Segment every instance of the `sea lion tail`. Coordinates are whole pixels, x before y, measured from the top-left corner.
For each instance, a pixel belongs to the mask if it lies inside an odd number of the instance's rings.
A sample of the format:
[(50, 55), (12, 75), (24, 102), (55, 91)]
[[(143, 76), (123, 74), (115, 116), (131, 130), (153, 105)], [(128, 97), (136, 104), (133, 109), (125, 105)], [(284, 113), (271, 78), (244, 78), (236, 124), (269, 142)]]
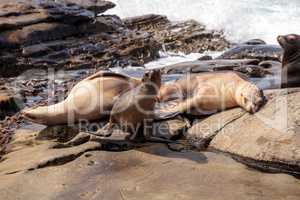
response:
[(48, 125), (56, 125), (63, 124), (67, 123), (67, 113), (65, 109), (64, 108), (63, 103), (59, 103), (49, 106), (42, 106), (34, 108), (26, 109), (22, 111), (21, 112), (21, 116), (28, 120), (39, 124)]

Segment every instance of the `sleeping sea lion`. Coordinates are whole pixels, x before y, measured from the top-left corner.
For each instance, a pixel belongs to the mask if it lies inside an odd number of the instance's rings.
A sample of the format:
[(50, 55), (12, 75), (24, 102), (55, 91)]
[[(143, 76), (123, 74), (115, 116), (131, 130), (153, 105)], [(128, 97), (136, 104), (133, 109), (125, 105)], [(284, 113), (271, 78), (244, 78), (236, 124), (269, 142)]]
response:
[(197, 74), (188, 74), (175, 82), (170, 84), (166, 84), (161, 87), (158, 97), (159, 101), (161, 102), (155, 111), (155, 115), (156, 119), (163, 119), (170, 118), (182, 113), (186, 113), (194, 115), (209, 115), (222, 110), (239, 106), (251, 113), (256, 113), (263, 104), (265, 100), (262, 90), (255, 85), (248, 81), (246, 77), (240, 73), (228, 71), (222, 72), (212, 72)]
[(34, 122), (46, 125), (55, 125), (71, 123), (75, 123), (81, 120), (98, 120), (108, 116), (113, 106), (113, 99), (117, 96), (139, 85), (141, 81), (124, 75), (106, 71), (101, 71), (79, 82), (70, 92), (67, 98), (63, 101), (57, 104), (48, 106), (44, 106), (26, 110), (25, 109), (22, 113), (24, 117)]
[(300, 36), (295, 34), (291, 34), (283, 36), (278, 36), (277, 40), (284, 50), (284, 52), (282, 60), (282, 69), (281, 82), (281, 86), (282, 88), (293, 87), (299, 87), (300, 85)]

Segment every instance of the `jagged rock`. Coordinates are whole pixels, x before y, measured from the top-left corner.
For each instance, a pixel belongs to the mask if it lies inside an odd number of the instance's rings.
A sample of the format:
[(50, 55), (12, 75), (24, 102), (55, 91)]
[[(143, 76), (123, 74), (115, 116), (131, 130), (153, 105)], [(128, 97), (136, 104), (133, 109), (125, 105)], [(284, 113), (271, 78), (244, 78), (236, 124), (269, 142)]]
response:
[(234, 66), (233, 70), (247, 75), (248, 77), (257, 78), (262, 78), (266, 76), (267, 75), (271, 75), (273, 74), (270, 69), (270, 71), (260, 66), (254, 65), (245, 65), (247, 66), (235, 67)]
[[(159, 57), (159, 52), (161, 45), (153, 38), (151, 34), (145, 32), (127, 29), (121, 19), (114, 15), (103, 15), (99, 16), (95, 19), (93, 14), (89, 11), (82, 8), (88, 6), (89, 2), (80, 2), (85, 5), (82, 7), (76, 4), (72, 3), (67, 4), (63, 1), (20, 1), (21, 3), (12, 2), (8, 5), (3, 3), (2, 6), (6, 8), (0, 16), (0, 48), (6, 49), (0, 53), (0, 72), (0, 76), (16, 76), (29, 69), (45, 69), (49, 68), (62, 69), (71, 69), (92, 68), (101, 67), (103, 70), (114, 66), (141, 65)], [(99, 0), (99, 10), (102, 5)]]
[(76, 24), (90, 21), (93, 17), (92, 13), (75, 5), (70, 6), (63, 4), (56, 3), (53, 1), (47, 1), (37, 4), (28, 4), (28, 2), (23, 3), (7, 4), (1, 4), (0, 9), (4, 9), (4, 13), (0, 14), (0, 31), (10, 30), (14, 29), (18, 29), (23, 27), (40, 23), (51, 22), (60, 22), (68, 24)]
[(225, 52), (220, 56), (216, 59), (258, 59), (261, 61), (268, 60), (281, 61), (281, 57), (283, 53), (283, 51), (281, 47), (277, 45), (264, 45), (260, 44), (262, 45), (239, 45), (232, 48)]
[(130, 28), (144, 31), (148, 32), (153, 35), (156, 40), (164, 46), (165, 50), (170, 51), (189, 53), (196, 52), (202, 53), (202, 52), (210, 50), (215, 51), (219, 51), (223, 50), (229, 46), (229, 43), (225, 39), (222, 33), (217, 31), (207, 30), (205, 26), (193, 20), (181, 22), (172, 23), (164, 16), (151, 14), (142, 16), (129, 18), (124, 19), (124, 23)]
[[(230, 122), (221, 120), (215, 114), (206, 120), (209, 121), (207, 128), (211, 131), (203, 131), (204, 135), (198, 132), (193, 132), (199, 139), (192, 142), (197, 145), (203, 143), (202, 141), (209, 137), (207, 147), (231, 154), (240, 161), (250, 166), (264, 170), (274, 172), (283, 172), (292, 174), (298, 176), (300, 175), (300, 114), (300, 102), (299, 104), (300, 93), (300, 89), (294, 89), (289, 91), (285, 90), (279, 90), (268, 92), (268, 102), (259, 112), (253, 115), (246, 113), (242, 115), (233, 115), (233, 113), (239, 113), (239, 109), (231, 110), (221, 113), (223, 119), (230, 119)], [(195, 126), (200, 127), (206, 123), (203, 121)], [(215, 124), (221, 128), (215, 129)]]
[(79, 5), (86, 9), (96, 13), (96, 14), (100, 14), (103, 13), (108, 10), (115, 7), (116, 5), (113, 3), (109, 1), (99, 0), (63, 0), (66, 2), (70, 4), (72, 3), (73, 4)]
[(41, 23), (37, 24), (31, 25), (18, 30), (0, 33), (0, 40), (3, 41), (10, 47), (12, 46), (17, 47), (21, 45), (31, 45), (47, 41), (56, 40), (62, 39), (66, 37), (78, 34), (78, 30), (73, 26), (65, 24), (55, 23)]

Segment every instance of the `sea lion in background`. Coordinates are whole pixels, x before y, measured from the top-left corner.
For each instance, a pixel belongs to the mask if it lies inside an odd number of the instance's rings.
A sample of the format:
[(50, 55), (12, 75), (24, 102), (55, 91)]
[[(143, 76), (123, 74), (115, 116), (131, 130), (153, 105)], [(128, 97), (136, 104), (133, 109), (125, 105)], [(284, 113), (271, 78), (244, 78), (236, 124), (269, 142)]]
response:
[(278, 36), (277, 40), (284, 50), (284, 52), (282, 60), (282, 69), (281, 82), (281, 86), (282, 88), (293, 87), (300, 87), (300, 36), (295, 34), (290, 34), (288, 35), (282, 36)]
[[(135, 88), (121, 95), (115, 99), (108, 124), (97, 132), (95, 135), (102, 136), (110, 136), (112, 133), (114, 128), (120, 129), (131, 134), (129, 138), (130, 139), (134, 140), (141, 137), (147, 140), (145, 141), (164, 142), (175, 142), (173, 141), (152, 137), (152, 124), (154, 117), (154, 108), (157, 101), (157, 96), (159, 89), (161, 85), (161, 74), (160, 70), (153, 70), (145, 73), (142, 79), (142, 83)], [(143, 134), (139, 133), (143, 132)]]
[(208, 115), (230, 108), (239, 106), (251, 113), (256, 113), (263, 104), (265, 100), (262, 90), (255, 85), (248, 81), (246, 77), (240, 73), (228, 71), (222, 72), (212, 72), (197, 74), (189, 74), (170, 84), (166, 84), (162, 86), (159, 92), (158, 98), (161, 103), (155, 111), (155, 115), (156, 119), (162, 119), (171, 118), (179, 114), (185, 113), (195, 115)]
[(99, 120), (108, 116), (113, 106), (113, 101), (115, 97), (139, 85), (142, 81), (124, 75), (106, 71), (101, 71), (81, 81), (73, 87), (68, 96), (64, 101), (53, 105), (39, 107), (31, 109), (25, 110), (22, 113), (24, 117), (34, 122), (46, 125), (55, 125), (71, 123), (75, 123), (81, 120)]

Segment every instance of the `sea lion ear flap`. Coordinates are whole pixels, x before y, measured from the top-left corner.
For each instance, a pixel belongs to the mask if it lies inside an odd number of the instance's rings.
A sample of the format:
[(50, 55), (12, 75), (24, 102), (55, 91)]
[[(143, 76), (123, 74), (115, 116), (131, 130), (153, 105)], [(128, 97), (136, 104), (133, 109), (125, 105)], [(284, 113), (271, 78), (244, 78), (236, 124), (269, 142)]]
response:
[(151, 76), (151, 72), (149, 71), (148, 71), (144, 73), (142, 80), (142, 82), (144, 82), (148, 80), (149, 80), (150, 76)]
[(162, 75), (163, 72), (162, 69), (156, 69), (155, 72), (160, 75)]

